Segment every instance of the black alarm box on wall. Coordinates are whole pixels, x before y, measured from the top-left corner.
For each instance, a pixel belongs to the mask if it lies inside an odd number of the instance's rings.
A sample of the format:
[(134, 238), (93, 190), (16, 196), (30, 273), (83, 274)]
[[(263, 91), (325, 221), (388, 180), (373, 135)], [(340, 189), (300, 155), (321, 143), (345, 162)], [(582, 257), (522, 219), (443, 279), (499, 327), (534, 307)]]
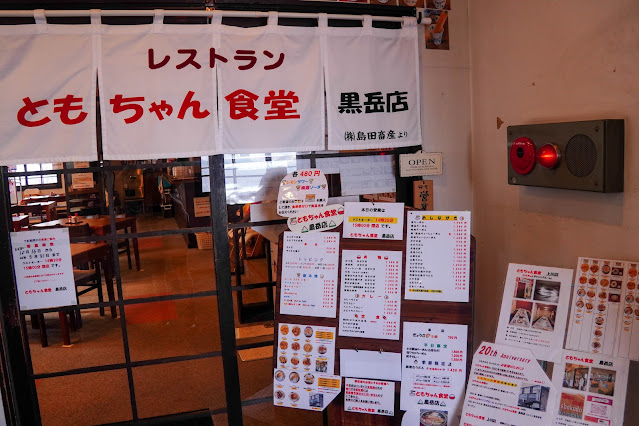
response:
[(623, 192), (624, 170), (624, 119), (603, 119), (601, 120), (508, 126), (507, 134), (508, 183), (513, 185), (536, 186), (598, 192)]

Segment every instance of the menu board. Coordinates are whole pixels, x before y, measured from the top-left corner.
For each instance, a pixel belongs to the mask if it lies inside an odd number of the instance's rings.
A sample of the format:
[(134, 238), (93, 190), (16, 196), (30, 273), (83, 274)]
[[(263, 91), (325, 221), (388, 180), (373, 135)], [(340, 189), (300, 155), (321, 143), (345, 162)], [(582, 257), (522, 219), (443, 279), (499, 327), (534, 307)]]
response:
[(394, 410), (395, 382), (365, 379), (345, 378), (344, 406), (346, 411), (370, 414), (393, 416)]
[(586, 354), (581, 352), (564, 351), (560, 362), (554, 365), (552, 382), (558, 390), (558, 402), (556, 406), (553, 425), (560, 426), (588, 426), (594, 424), (612, 426), (623, 424), (629, 366), (629, 360), (603, 355)]
[(21, 310), (42, 309), (76, 305), (77, 301), (68, 228), (54, 228), (45, 230), (12, 232), (10, 236), (19, 306)]
[(573, 270), (520, 264), (509, 264), (506, 277), (501, 309), (496, 336), (496, 343), (520, 347), (530, 349), (537, 359), (555, 362), (560, 361), (565, 334)]
[(456, 302), (468, 302), (469, 298), (470, 228), (471, 214), (467, 211), (452, 211), (448, 212), (424, 211), (407, 211), (406, 273), (405, 298), (411, 300), (451, 301)]
[(344, 215), (343, 238), (350, 238), (393, 240), (403, 240), (404, 208), (404, 203), (388, 203), (346, 202), (344, 205)]
[(339, 250), (339, 233), (332, 232), (297, 234), (290, 232), (284, 232), (282, 259), (281, 288), (280, 299), (280, 314), (336, 318), (336, 304)]
[(474, 354), (460, 424), (470, 426), (504, 424), (522, 426), (550, 425), (553, 417), (556, 390), (530, 350), (483, 342)]
[(400, 406), (402, 410), (410, 411), (419, 410), (434, 410), (440, 412), (448, 419), (457, 418), (460, 414), (463, 401), (461, 397), (464, 391), (466, 375), (466, 358), (468, 325), (427, 323), (404, 322), (402, 362), (402, 378)]
[(322, 411), (341, 391), (341, 377), (327, 374), (297, 371), (277, 367), (274, 371), (274, 378), (273, 382), (274, 392), (273, 399), (274, 405), (279, 406), (318, 411)]
[(573, 296), (566, 348), (596, 354), (612, 355), (624, 358), (639, 360), (639, 298), (637, 274), (639, 262), (631, 262), (579, 257), (574, 284)]
[(342, 250), (342, 261), (340, 301), (339, 332), (340, 336), (347, 336), (383, 339), (398, 340), (400, 333), (401, 277), (402, 252), (395, 251), (355, 250)]
[(334, 370), (335, 352), (335, 327), (325, 327), (314, 325), (305, 325), (281, 323), (279, 326), (277, 356), (277, 365), (281, 368), (285, 368), (307, 372), (311, 371), (325, 373), (333, 374)]
[(277, 206), (277, 213), (281, 216), (288, 217), (296, 215), (307, 209), (322, 207), (326, 205), (328, 201), (328, 188), (325, 175), (319, 169), (307, 169), (296, 171), (288, 174), (281, 180), (278, 193)]

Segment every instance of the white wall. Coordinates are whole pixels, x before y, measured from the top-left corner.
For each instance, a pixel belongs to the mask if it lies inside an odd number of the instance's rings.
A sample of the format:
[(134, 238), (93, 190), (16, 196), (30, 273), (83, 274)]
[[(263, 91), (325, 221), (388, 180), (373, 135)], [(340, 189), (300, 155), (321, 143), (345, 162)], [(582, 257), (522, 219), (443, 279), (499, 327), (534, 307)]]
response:
[(470, 145), (471, 128), (470, 111), (470, 60), (468, 38), (468, 0), (453, 0), (448, 22), (450, 27), (450, 51), (425, 49), (424, 34), (424, 25), (420, 29), (420, 48), (422, 83), (422, 127), (424, 152), (443, 152), (443, 175), (427, 177), (434, 181), (434, 210), (470, 210), (472, 206), (472, 192), (470, 172)]
[[(470, 39), (472, 102), (472, 165), (474, 230), (478, 243), (476, 317), (476, 343), (494, 338), (505, 272), (508, 262), (526, 263), (575, 268), (578, 255), (639, 261), (639, 167), (638, 130), (639, 116), (639, 0), (619, 0), (608, 2), (592, 0), (482, 0), (470, 4)], [(622, 118), (626, 119), (625, 190), (624, 194), (601, 194), (553, 189), (516, 187), (507, 185), (506, 130), (507, 125), (584, 120), (598, 118)], [(626, 414), (626, 425), (638, 424), (639, 407), (629, 407), (635, 410)], [(638, 363), (633, 363), (631, 380), (639, 380)], [(628, 396), (629, 406), (637, 399), (637, 391)], [(496, 125), (497, 116), (505, 122), (499, 130)]]

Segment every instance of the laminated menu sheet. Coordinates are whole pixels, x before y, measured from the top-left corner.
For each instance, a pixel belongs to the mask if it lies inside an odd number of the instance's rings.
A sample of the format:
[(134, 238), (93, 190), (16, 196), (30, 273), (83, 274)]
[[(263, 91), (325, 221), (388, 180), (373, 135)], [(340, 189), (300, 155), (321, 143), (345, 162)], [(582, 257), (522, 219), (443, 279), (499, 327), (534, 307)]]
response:
[(404, 322), (402, 365), (402, 381), (400, 406), (402, 410), (410, 411), (429, 410), (437, 410), (454, 424), (453, 419), (458, 418), (461, 412), (463, 401), (462, 396), (464, 391), (466, 375), (466, 362), (468, 325), (427, 323)]
[(280, 368), (285, 368), (307, 372), (317, 372), (333, 374), (335, 357), (335, 327), (325, 327), (314, 325), (307, 325), (280, 323), (278, 331), (277, 364)]
[(331, 232), (297, 234), (286, 231), (283, 238), (281, 285), (280, 298), (280, 314), (289, 315), (301, 315), (332, 318), (336, 318), (336, 306), (339, 248), (339, 233)]
[(565, 348), (598, 354), (608, 355), (639, 360), (639, 294), (637, 287), (639, 281), (637, 277), (639, 262), (632, 262), (580, 257), (578, 261), (574, 284), (568, 333)]
[(590, 354), (573, 351), (564, 351), (560, 362), (554, 365), (552, 382), (558, 390), (553, 425), (558, 426), (580, 426), (599, 425), (614, 426), (623, 424), (629, 366), (629, 360), (603, 355)]
[(405, 280), (405, 299), (418, 300), (469, 302), (470, 237), (470, 226), (471, 214), (467, 211), (450, 211), (446, 212), (428, 211), (408, 211), (407, 217), (406, 269)]
[(402, 240), (404, 227), (404, 203), (345, 202), (344, 207), (344, 215), (343, 238), (371, 239), (392, 240)]
[(398, 340), (400, 333), (401, 277), (402, 252), (396, 251), (354, 250), (342, 250), (342, 261), (340, 301), (339, 332), (340, 336), (347, 336), (383, 339)]
[(325, 175), (319, 169), (308, 169), (304, 170), (298, 170), (288, 174), (281, 180), (278, 195), (277, 204), (278, 214), (285, 217), (290, 217), (298, 214), (308, 209), (312, 209), (322, 207), (326, 205), (328, 200), (328, 187)]
[(280, 368), (274, 369), (274, 376), (273, 385), (274, 389), (273, 400), (274, 405), (316, 411), (323, 411), (328, 405), (341, 391), (341, 377), (328, 374), (297, 371)]
[(463, 407), (460, 425), (468, 426), (480, 426), (500, 424), (505, 425), (530, 426), (548, 425), (552, 423), (556, 394), (556, 390), (530, 350), (483, 342), (474, 355)]
[(354, 378), (345, 378), (344, 409), (348, 412), (352, 412), (390, 416), (394, 416), (395, 383), (387, 381), (374, 380)]
[(503, 297), (496, 338), (497, 343), (530, 349), (537, 359), (555, 362), (560, 360), (565, 334), (565, 330), (568, 314), (573, 270), (531, 265), (509, 264), (505, 282)]

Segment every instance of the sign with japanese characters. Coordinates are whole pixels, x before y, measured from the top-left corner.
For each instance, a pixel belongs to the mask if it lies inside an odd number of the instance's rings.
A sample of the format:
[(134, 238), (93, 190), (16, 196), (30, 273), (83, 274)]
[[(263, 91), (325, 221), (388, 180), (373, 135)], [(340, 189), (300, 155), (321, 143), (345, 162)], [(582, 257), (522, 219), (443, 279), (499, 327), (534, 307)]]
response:
[(26, 310), (41, 309), (76, 305), (77, 301), (72, 262), (68, 229), (64, 228), (55, 228), (46, 230), (30, 231), (23, 231), (10, 234), (17, 291), (20, 310)]
[[(73, 190), (93, 188), (95, 186), (94, 177), (92, 172), (88, 172), (84, 173), (76, 173), (72, 174), (72, 181), (71, 185)], [(73, 168), (86, 168), (90, 167), (90, 162), (74, 162)]]
[(470, 238), (470, 211), (408, 211), (407, 216), (406, 273), (405, 298), (413, 300), (424, 300), (468, 302), (469, 298)]
[(277, 201), (277, 212), (280, 216), (289, 217), (299, 216), (308, 210), (326, 206), (328, 199), (328, 187), (325, 175), (319, 169), (306, 169), (295, 171), (286, 175), (280, 182)]
[(111, 160), (151, 159), (201, 156), (214, 154), (217, 135), (216, 71), (221, 66), (234, 66), (219, 59), (219, 55), (229, 55), (221, 50), (213, 35), (214, 25), (163, 25), (161, 13), (151, 25), (122, 26), (116, 25), (103, 25), (100, 54), (100, 100), (104, 158)]
[(345, 378), (344, 407), (346, 412), (355, 412), (360, 413), (393, 416), (394, 412), (395, 383), (386, 381), (352, 378)]
[(345, 202), (345, 216), (343, 230), (343, 238), (349, 238), (368, 239), (399, 240), (403, 240), (404, 208), (404, 203)]
[(402, 252), (395, 251), (359, 250), (342, 250), (342, 257), (340, 300), (339, 331), (340, 336), (347, 336), (380, 339), (398, 340), (400, 333), (401, 277), (402, 261)]
[(194, 217), (210, 217), (210, 197), (193, 197), (194, 213)]
[(503, 297), (495, 342), (502, 344), (526, 348), (531, 350), (537, 359), (554, 362), (559, 362), (563, 345), (570, 300), (570, 292), (573, 270), (529, 265), (509, 264), (505, 282)]
[(43, 11), (36, 11), (36, 25), (0, 25), (0, 92), (3, 100), (0, 104), (0, 165), (68, 161), (97, 161), (95, 92), (97, 60), (93, 54), (98, 38), (99, 26), (87, 25), (57, 25), (47, 24)]
[(230, 52), (228, 62), (219, 67), (220, 140), (218, 149), (224, 153), (293, 152), (323, 150), (325, 146), (324, 90), (319, 29), (277, 25), (277, 13), (273, 12), (269, 15), (267, 26), (248, 29), (221, 25), (221, 47), (224, 52)]
[(335, 349), (335, 342), (336, 332), (335, 327), (325, 327), (314, 325), (307, 325), (284, 323), (280, 323), (278, 336), (277, 359), (276, 363), (279, 367), (306, 372), (334, 373)]
[(277, 367), (274, 371), (274, 376), (273, 385), (274, 389), (273, 402), (275, 406), (287, 407), (301, 409), (316, 411), (323, 411), (330, 403), (341, 391), (341, 377), (323, 373), (296, 371)]
[(426, 211), (430, 211), (434, 210), (434, 193), (433, 180), (418, 180), (413, 182), (413, 207), (419, 210)]
[(568, 351), (563, 351), (560, 362), (554, 364), (552, 382), (558, 390), (553, 426), (588, 426), (593, 424), (611, 426), (624, 424), (624, 412), (628, 380), (629, 360), (603, 355), (587, 354), (582, 352)]
[(639, 262), (632, 262), (606, 259), (586, 258), (579, 258), (574, 281), (571, 313), (565, 348), (598, 354), (610, 355), (639, 360), (639, 281), (638, 276)]
[(555, 407), (556, 389), (538, 363), (530, 350), (485, 342), (481, 343), (474, 355), (466, 392), (460, 424), (466, 426), (491, 426), (500, 423), (521, 426), (551, 425)]
[(426, 323), (404, 322), (402, 365), (402, 381), (400, 406), (402, 410), (438, 410), (446, 414), (446, 418), (452, 420), (460, 415), (463, 401), (462, 396), (464, 391), (466, 375), (466, 361), (468, 325)]
[(283, 240), (280, 304), (280, 313), (286, 315), (301, 315), (332, 318), (336, 318), (336, 307), (339, 249), (339, 233), (333, 232), (298, 234), (286, 231)]
[(325, 56), (326, 97), (328, 124), (328, 149), (358, 149), (422, 145), (420, 119), (420, 89), (418, 73), (417, 37), (418, 33), (415, 18), (405, 18), (402, 30), (394, 30), (373, 28), (371, 16), (364, 16), (363, 26), (359, 28), (327, 28)]
[(329, 205), (325, 207), (305, 209), (294, 216), (289, 217), (287, 223), (290, 230), (296, 233), (318, 232), (331, 230), (341, 225), (343, 221), (344, 206), (335, 204), (337, 205)]

